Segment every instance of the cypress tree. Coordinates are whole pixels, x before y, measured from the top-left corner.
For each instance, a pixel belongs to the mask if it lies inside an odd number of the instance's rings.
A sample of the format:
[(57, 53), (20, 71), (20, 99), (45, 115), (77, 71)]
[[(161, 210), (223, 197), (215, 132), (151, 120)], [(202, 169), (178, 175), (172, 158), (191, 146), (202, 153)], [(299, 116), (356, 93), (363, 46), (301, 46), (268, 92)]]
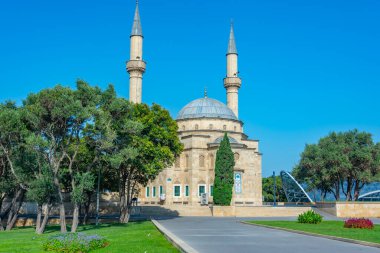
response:
[(224, 137), (220, 145), (216, 155), (215, 170), (214, 191), (213, 196), (213, 200), (215, 205), (225, 206), (229, 206), (231, 203), (233, 186), (234, 184), (234, 176), (233, 169), (235, 164), (234, 159), (234, 155), (231, 149), (230, 143), (226, 133), (225, 133)]

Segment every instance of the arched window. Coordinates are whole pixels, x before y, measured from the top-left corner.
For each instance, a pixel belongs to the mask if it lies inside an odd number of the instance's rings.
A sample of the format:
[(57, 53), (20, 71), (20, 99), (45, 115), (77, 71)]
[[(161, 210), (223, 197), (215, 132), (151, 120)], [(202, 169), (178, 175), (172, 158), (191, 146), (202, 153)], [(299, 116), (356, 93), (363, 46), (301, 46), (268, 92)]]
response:
[(205, 165), (205, 159), (204, 155), (200, 155), (199, 158), (199, 167), (203, 168)]
[(185, 162), (186, 168), (190, 168), (190, 162), (189, 155), (186, 155), (185, 158)]
[(213, 129), (213, 124), (209, 124), (209, 129)]
[(227, 126), (225, 125), (223, 125), (223, 130), (226, 130), (227, 128)]
[(239, 153), (234, 153), (234, 160), (237, 161), (238, 161), (240, 157)]
[(179, 155), (176, 159), (175, 163), (175, 167), (178, 168), (180, 168), (180, 157)]
[(182, 130), (185, 131), (185, 125), (182, 125)]
[(195, 130), (198, 130), (199, 127), (197, 123), (195, 126)]
[(209, 155), (210, 161), (210, 169), (214, 169), (215, 162), (214, 157), (214, 155), (212, 154)]
[(238, 127), (234, 126), (234, 130), (236, 133), (237, 128)]

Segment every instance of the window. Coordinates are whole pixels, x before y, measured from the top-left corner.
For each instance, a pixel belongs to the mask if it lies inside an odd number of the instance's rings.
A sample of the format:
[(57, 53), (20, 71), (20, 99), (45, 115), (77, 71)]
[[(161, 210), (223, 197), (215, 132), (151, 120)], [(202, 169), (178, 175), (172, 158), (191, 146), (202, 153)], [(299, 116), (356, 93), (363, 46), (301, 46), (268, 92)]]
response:
[(187, 184), (185, 187), (185, 196), (188, 197), (189, 195), (189, 187)]
[(150, 195), (150, 188), (148, 185), (146, 188), (146, 197), (149, 197)]
[(195, 126), (195, 130), (198, 130), (199, 127), (197, 123)]
[(179, 185), (174, 185), (174, 197), (180, 197), (181, 195), (181, 186)]
[(206, 185), (202, 184), (203, 185), (198, 185), (198, 196), (201, 196), (202, 193), (205, 193), (206, 187)]
[(234, 153), (234, 160), (237, 161), (238, 161), (240, 157), (239, 153)]
[(234, 128), (235, 133), (237, 129), (235, 125)]
[(163, 186), (159, 186), (159, 193), (160, 195), (164, 194), (163, 190)]
[(225, 125), (223, 125), (223, 130), (226, 130), (227, 128), (227, 126)]
[(152, 188), (152, 196), (153, 198), (156, 197), (156, 188), (154, 185)]
[(185, 125), (182, 125), (182, 130), (185, 131)]
[(215, 164), (214, 155), (212, 154), (209, 155), (210, 161), (210, 169), (214, 169), (214, 162)]
[(175, 167), (178, 168), (180, 168), (180, 157), (179, 155), (176, 159), (175, 163)]
[(186, 154), (185, 159), (186, 168), (189, 168), (190, 166), (190, 164), (189, 155), (187, 155)]
[(209, 192), (210, 196), (213, 196), (213, 185), (210, 185), (210, 191)]
[(202, 167), (202, 169), (205, 165), (205, 159), (204, 155), (200, 155), (199, 158), (199, 167)]
[(209, 129), (213, 129), (213, 124), (209, 124)]

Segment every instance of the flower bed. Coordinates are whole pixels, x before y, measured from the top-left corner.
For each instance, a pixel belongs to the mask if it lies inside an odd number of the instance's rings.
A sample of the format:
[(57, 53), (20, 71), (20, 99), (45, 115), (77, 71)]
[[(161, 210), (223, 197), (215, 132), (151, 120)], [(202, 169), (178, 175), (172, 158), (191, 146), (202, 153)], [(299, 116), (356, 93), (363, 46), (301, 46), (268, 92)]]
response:
[(344, 226), (346, 228), (352, 228), (369, 229), (373, 229), (374, 227), (374, 225), (372, 221), (368, 219), (362, 218), (353, 218), (345, 221)]
[(43, 245), (43, 249), (46, 251), (58, 252), (71, 253), (86, 253), (92, 250), (105, 247), (109, 245), (109, 243), (104, 237), (97, 235), (87, 235), (83, 233), (65, 233), (49, 237), (47, 241)]

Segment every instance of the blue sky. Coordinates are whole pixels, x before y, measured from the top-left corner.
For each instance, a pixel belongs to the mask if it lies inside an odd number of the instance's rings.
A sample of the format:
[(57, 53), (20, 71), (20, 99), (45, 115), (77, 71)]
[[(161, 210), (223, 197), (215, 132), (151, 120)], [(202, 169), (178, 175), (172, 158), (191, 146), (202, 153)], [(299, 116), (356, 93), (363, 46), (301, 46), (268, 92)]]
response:
[[(236, 40), (239, 53), (239, 69), (243, 84), (239, 94), (239, 118), (244, 121), (245, 132), (252, 138), (260, 140), (260, 146), (263, 153), (263, 176), (271, 175), (272, 171), (291, 170), (296, 163), (306, 143), (313, 143), (331, 131), (341, 131), (355, 128), (373, 133), (375, 141), (380, 141), (380, 14), (380, 1), (375, 0), (295, 1), (272, 0), (264, 1), (238, 0), (166, 0), (140, 0), (140, 11), (144, 35), (144, 58), (148, 63), (143, 86), (143, 101), (149, 104), (156, 102), (167, 108), (174, 117), (185, 104), (202, 96), (206, 85), (209, 96), (225, 102), (225, 93), (222, 80), (225, 75), (225, 54), (227, 47), (230, 19), (234, 19)], [(103, 87), (112, 82), (120, 96), (128, 97), (128, 76), (125, 70), (125, 62), (129, 56), (129, 40), (135, 4), (134, 0), (28, 1), (15, 0), (2, 2), (0, 10), (0, 102), (8, 99), (20, 101), (29, 93), (58, 84), (73, 86), (78, 77), (94, 85)]]

